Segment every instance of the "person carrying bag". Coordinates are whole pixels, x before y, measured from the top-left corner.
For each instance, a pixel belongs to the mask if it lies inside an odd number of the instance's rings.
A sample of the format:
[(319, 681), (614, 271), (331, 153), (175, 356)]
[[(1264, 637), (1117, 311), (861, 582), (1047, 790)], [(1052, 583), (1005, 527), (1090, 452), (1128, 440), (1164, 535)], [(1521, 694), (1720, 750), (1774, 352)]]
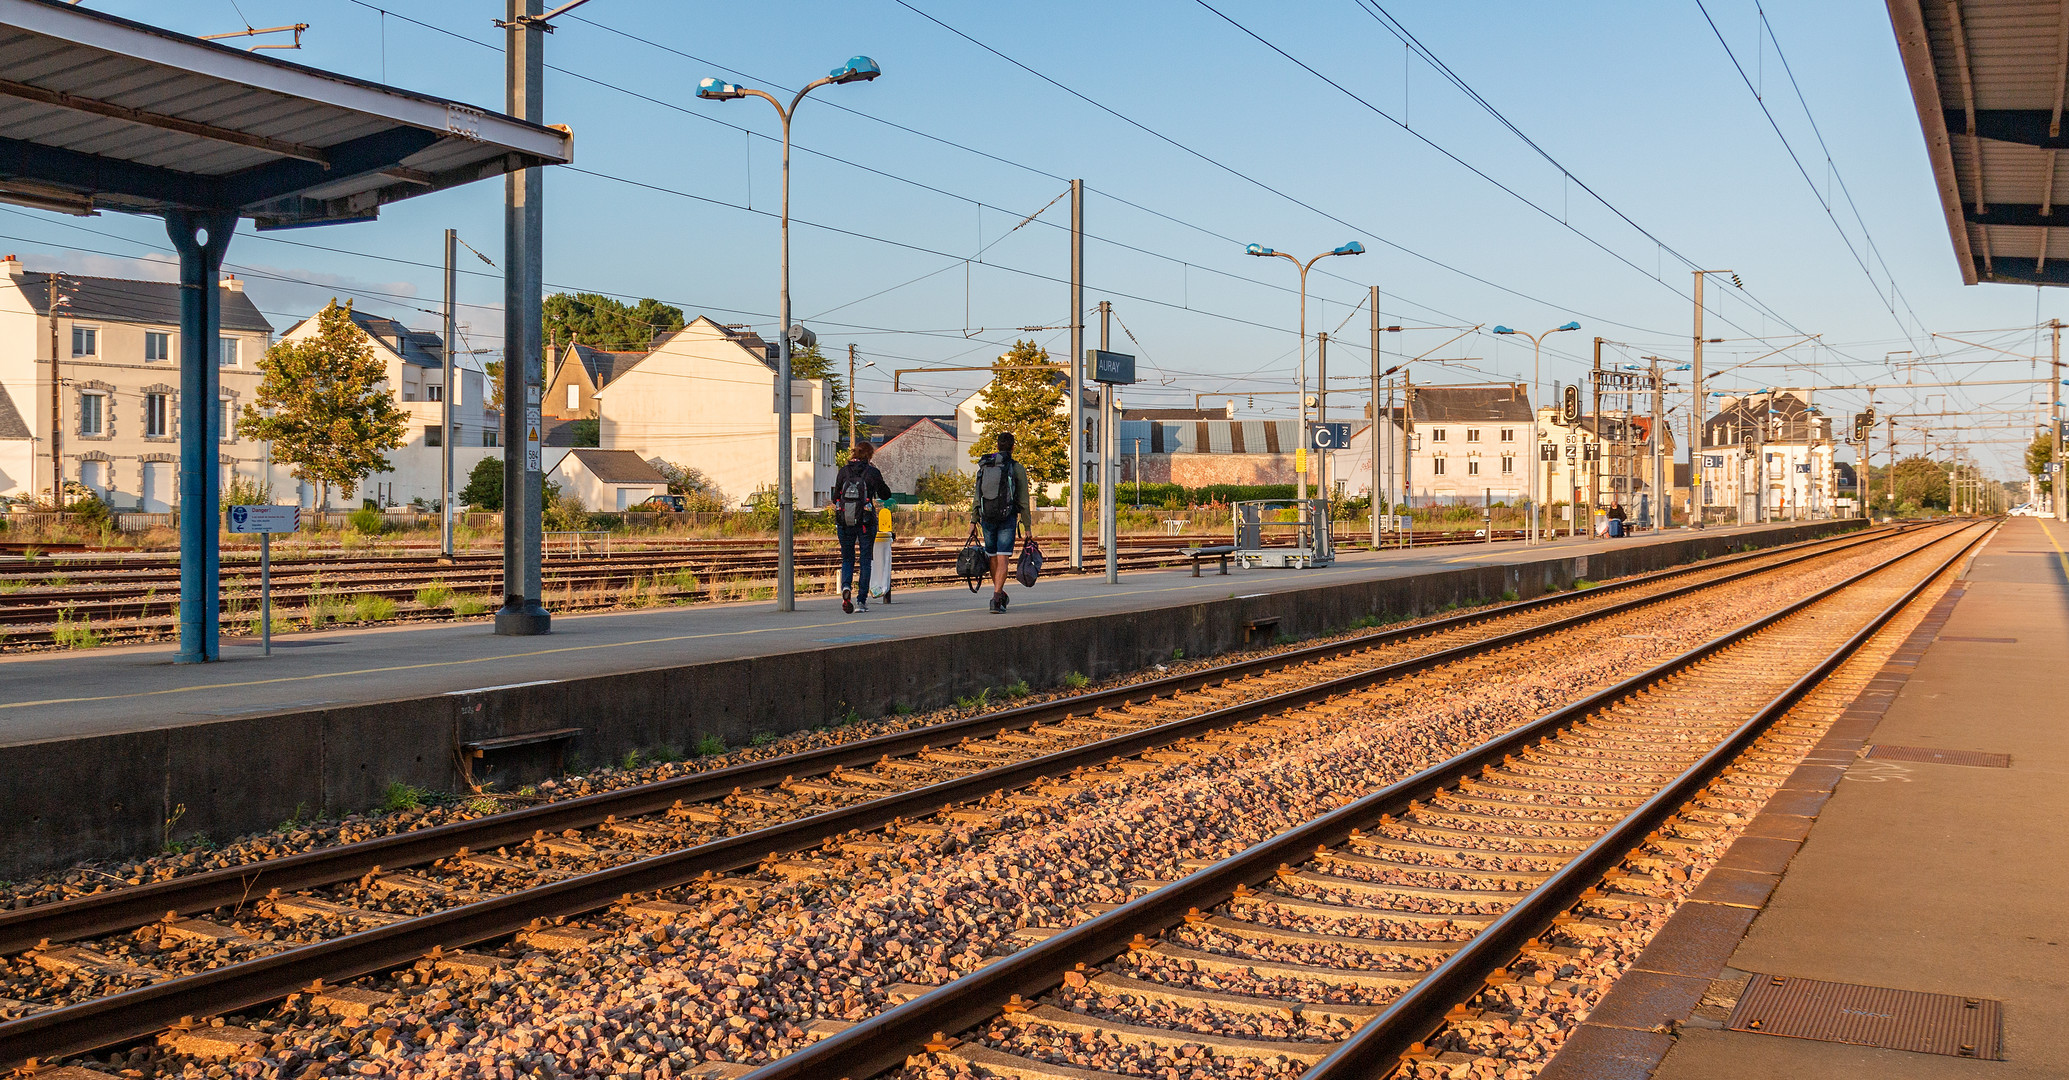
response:
[(1029, 504), (1029, 484), (1025, 468), (1012, 457), (1015, 439), (1011, 431), (997, 435), (997, 451), (984, 455), (979, 461), (972, 504), (972, 540), (981, 537), (984, 554), (990, 558), (994, 592), (988, 608), (993, 613), (1004, 613), (1009, 601), (1005, 588), (1009, 560), (1012, 556), (1020, 522), (1026, 521), (1030, 529), (1029, 545), (1033, 546), (1032, 529), (1033, 520)]
[[(878, 503), (892, 494), (878, 469), (870, 463), (874, 446), (858, 442), (850, 449), (850, 460), (836, 475), (833, 492), (836, 530), (842, 557), (840, 578), (843, 612), (867, 611), (871, 571), (878, 521)], [(855, 581), (859, 550), (859, 582)]]

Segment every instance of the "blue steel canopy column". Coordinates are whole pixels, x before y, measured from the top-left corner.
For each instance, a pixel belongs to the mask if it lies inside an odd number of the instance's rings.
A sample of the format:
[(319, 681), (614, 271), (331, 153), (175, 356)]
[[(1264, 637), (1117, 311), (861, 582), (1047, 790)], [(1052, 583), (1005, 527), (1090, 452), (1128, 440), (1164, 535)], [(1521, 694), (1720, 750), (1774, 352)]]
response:
[(179, 508), (180, 563), (179, 664), (218, 660), (219, 634), (220, 450), (219, 374), (221, 291), (216, 279), (237, 221), (236, 212), (210, 211), (170, 210), (165, 216), (168, 233), (180, 257), (181, 314), (180, 347), (181, 364)]

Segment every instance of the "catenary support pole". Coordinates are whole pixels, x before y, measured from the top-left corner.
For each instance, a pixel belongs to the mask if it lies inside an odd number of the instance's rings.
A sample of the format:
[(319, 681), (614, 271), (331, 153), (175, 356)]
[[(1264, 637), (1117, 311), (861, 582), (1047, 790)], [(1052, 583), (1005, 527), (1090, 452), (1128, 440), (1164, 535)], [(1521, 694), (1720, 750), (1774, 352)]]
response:
[(1704, 373), (1704, 331), (1703, 327), (1705, 271), (1699, 269), (1694, 272), (1693, 301), (1693, 323), (1692, 384), (1690, 415), (1690, 523), (1699, 526), (1706, 522), (1703, 488), (1703, 461), (1701, 452), (1706, 444)]
[(857, 439), (856, 414), (856, 374), (857, 346), (851, 342), (848, 348), (849, 373), (848, 388), (849, 405), (848, 410), (848, 442), (850, 447), (855, 446)]
[(1379, 286), (1369, 288), (1371, 372), (1371, 424), (1368, 430), (1368, 454), (1371, 466), (1370, 486), (1368, 491), (1370, 506), (1371, 547), (1376, 551), (1380, 545), (1380, 518), (1382, 511), (1381, 454), (1381, 425), (1388, 419), (1381, 409), (1380, 386), (1382, 329)]
[[(505, 174), (503, 418), (504, 490), (503, 537), (503, 604), (494, 617), (494, 632), (505, 637), (549, 634), (551, 618), (542, 603), (542, 445), (540, 436), (543, 377), (541, 347), (543, 172), (536, 167)], [(543, 122), (543, 32), (535, 17), (541, 14), (541, 0), (507, 0), (506, 63), (506, 112), (520, 120)]]
[(2063, 465), (2065, 444), (2063, 425), (2061, 393), (2062, 387), (2061, 333), (2063, 324), (2058, 318), (2050, 321), (2052, 348), (2051, 373), (2051, 411), (2054, 471), (2051, 481), (2051, 500), (2057, 521), (2069, 521), (2069, 493), (2063, 489), (2069, 481), (2069, 466)]
[(443, 330), (443, 386), (441, 390), (441, 553), (447, 560), (453, 556), (454, 441), (453, 402), (457, 386), (454, 354), (457, 342), (455, 306), (456, 276), (456, 231), (448, 228), (445, 232)]
[[(1099, 465), (1100, 529), (1107, 584), (1118, 584), (1117, 479), (1117, 426), (1118, 412), (1115, 388), (1110, 384), (1100, 384), (1100, 461)], [(1102, 300), (1099, 305), (1099, 327), (1100, 351), (1107, 351), (1110, 347), (1111, 303)]]
[(1069, 520), (1069, 565), (1074, 571), (1083, 569), (1083, 489), (1087, 478), (1083, 452), (1085, 436), (1083, 424), (1082, 393), (1084, 382), (1084, 289), (1083, 266), (1084, 240), (1084, 188), (1082, 179), (1071, 180), (1071, 222), (1069, 347), (1070, 353), (1067, 383), (1070, 481), (1067, 487), (1067, 512)]
[(261, 605), (260, 620), (262, 655), (270, 656), (271, 602), (270, 591), (270, 532), (261, 532)]
[(206, 662), (219, 659), (219, 491), (220, 450), (219, 373), (221, 289), (217, 280), (224, 254), (238, 222), (234, 212), (171, 211), (166, 214), (168, 233), (180, 258), (180, 352), (181, 364), (179, 505), (180, 583), (178, 664)]
[(50, 349), (50, 388), (51, 410), (50, 414), (51, 506), (54, 511), (63, 511), (65, 504), (63, 493), (63, 381), (61, 373), (60, 330), (60, 315), (66, 306), (61, 275), (52, 271), (47, 280), (47, 306)]
[[(1316, 500), (1323, 512), (1315, 523), (1313, 545), (1318, 554), (1328, 550), (1331, 546), (1326, 539), (1330, 531), (1332, 488), (1330, 466), (1331, 458), (1329, 450), (1314, 446), (1317, 487)], [(1317, 365), (1315, 429), (1320, 430), (1327, 422), (1327, 331), (1321, 331), (1316, 336)], [(1311, 444), (1316, 441), (1310, 436), (1304, 436), (1304, 441)]]

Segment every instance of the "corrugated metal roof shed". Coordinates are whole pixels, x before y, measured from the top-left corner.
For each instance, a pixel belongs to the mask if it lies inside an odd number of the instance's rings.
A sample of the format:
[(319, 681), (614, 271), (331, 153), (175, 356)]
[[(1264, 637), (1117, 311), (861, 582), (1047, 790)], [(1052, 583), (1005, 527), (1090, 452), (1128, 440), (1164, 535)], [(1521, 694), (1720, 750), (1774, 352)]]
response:
[(454, 102), (323, 71), (51, 0), (0, 0), (0, 200), (78, 214), (101, 208), (150, 213), (175, 209), (239, 212), (264, 228), (372, 218), (385, 203), (531, 166), (571, 161), (570, 134)]
[(2065, 88), (2069, 88), (2069, 0), (1886, 0), (1911, 88), (1957, 261), (1965, 283), (2069, 284), (2069, 217), (2058, 204), (2069, 195), (2059, 151), (2069, 147), (2069, 132), (2064, 129)]

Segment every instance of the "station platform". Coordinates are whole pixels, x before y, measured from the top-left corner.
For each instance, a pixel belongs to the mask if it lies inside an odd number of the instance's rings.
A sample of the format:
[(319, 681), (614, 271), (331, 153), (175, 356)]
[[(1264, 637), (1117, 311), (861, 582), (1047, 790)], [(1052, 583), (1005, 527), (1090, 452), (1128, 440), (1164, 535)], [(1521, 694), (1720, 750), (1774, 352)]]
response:
[[(1530, 547), (1516, 542), (1341, 553), (1333, 567), (1309, 570), (1175, 569), (1127, 572), (1112, 586), (1098, 573), (1047, 578), (1030, 590), (1012, 584), (1009, 613), (988, 613), (988, 594), (954, 586), (895, 591), (893, 603), (845, 616), (836, 597), (805, 597), (786, 615), (764, 601), (556, 617), (548, 637), (497, 638), (486, 621), (279, 634), (268, 658), (253, 639), (225, 639), (222, 662), (177, 666), (171, 644), (0, 658), (0, 820), (28, 825), (0, 831), (0, 878), (66, 859), (154, 849), (171, 838), (167, 824), (220, 839), (304, 813), (340, 814), (376, 803), (391, 782), (444, 791), (479, 777), (463, 758), (481, 743), (561, 730), (561, 751), (593, 764), (654, 747), (686, 748), (715, 735), (733, 746), (847, 718), (931, 709), (1018, 683), (1054, 688), (1073, 672), (1097, 678), (1346, 627), (1367, 616), (1414, 616), (1512, 594), (1522, 597), (1747, 549), (1806, 540), (1860, 524), (1828, 521), (1654, 533), (1620, 540), (1565, 538)], [(1064, 554), (1053, 540), (1044, 547), (1053, 566)]]
[[(2061, 902), (2069, 884), (2069, 722), (2069, 528), (2051, 520), (2012, 517), (2001, 526), (1828, 736), (1710, 875), (1653, 941), (1541, 1075), (1541, 1080), (1645, 1078), (1660, 1080), (1964, 1080), (2069, 1077), (2069, 922)], [(1912, 1050), (1765, 1033), (1783, 1025), (1862, 1041), (1911, 1042)], [(1987, 1060), (1994, 1030), (2002, 1030), (1995, 1060)], [(1749, 993), (1769, 992), (1741, 1010)]]

